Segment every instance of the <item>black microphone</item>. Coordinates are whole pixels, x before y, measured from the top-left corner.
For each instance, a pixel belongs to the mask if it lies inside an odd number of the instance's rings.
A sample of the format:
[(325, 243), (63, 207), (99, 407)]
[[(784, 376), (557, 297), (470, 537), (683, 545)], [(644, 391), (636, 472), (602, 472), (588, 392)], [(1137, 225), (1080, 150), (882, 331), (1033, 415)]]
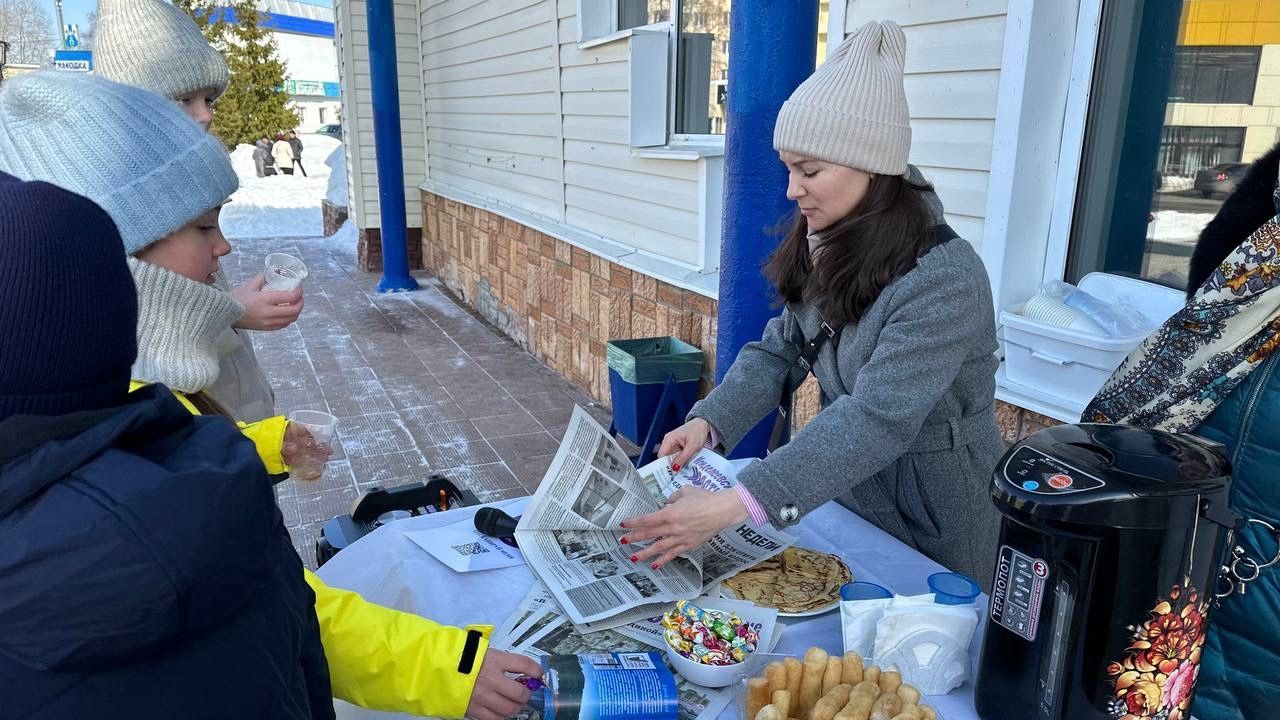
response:
[(512, 538), (518, 523), (517, 519), (497, 508), (491, 507), (483, 507), (478, 510), (474, 517), (474, 522), (476, 530), (487, 536), (498, 538)]

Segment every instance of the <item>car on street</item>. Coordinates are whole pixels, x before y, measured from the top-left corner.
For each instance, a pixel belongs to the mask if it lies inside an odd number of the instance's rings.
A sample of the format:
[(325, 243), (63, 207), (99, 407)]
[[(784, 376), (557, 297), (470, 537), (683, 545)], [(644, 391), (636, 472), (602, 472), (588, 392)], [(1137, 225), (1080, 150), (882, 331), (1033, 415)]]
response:
[(323, 135), (342, 141), (342, 126), (340, 122), (335, 124), (327, 124), (320, 127), (315, 131), (316, 134)]
[(1210, 168), (1202, 169), (1196, 175), (1194, 182), (1194, 189), (1199, 192), (1202, 197), (1208, 198), (1216, 194), (1228, 195), (1234, 190), (1237, 184), (1244, 176), (1249, 166), (1245, 163), (1221, 163)]

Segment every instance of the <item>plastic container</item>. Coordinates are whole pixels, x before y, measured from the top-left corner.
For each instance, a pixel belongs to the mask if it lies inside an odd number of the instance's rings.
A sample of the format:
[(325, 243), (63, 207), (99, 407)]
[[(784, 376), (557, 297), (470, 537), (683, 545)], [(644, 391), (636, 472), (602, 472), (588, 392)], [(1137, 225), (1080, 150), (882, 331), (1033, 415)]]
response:
[(972, 604), (981, 592), (981, 588), (977, 582), (965, 575), (949, 572), (940, 572), (929, 576), (927, 582), (930, 590), (934, 592), (934, 599), (936, 603), (943, 605), (965, 605)]
[[(1005, 308), (1000, 315), (1005, 351), (1005, 377), (1010, 382), (1055, 399), (1062, 406), (1083, 409), (1128, 354), (1141, 343), (1147, 333), (1118, 337), (1111, 337), (1051, 325), (1021, 315), (1023, 304)], [(1079, 288), (1101, 299), (1111, 300), (1124, 296), (1157, 326), (1182, 307), (1185, 302), (1183, 292), (1136, 279), (1102, 273), (1090, 273), (1079, 282)]]
[(857, 581), (844, 584), (840, 589), (841, 601), (853, 601), (877, 599), (887, 599), (893, 597), (893, 592), (875, 583)]
[[(606, 345), (612, 405), (615, 428), (635, 444), (642, 444), (653, 420), (665, 384), (669, 376), (674, 375), (680, 398), (687, 408), (696, 401), (703, 357), (699, 349), (672, 337), (611, 340)], [(660, 433), (674, 428), (659, 428)]]

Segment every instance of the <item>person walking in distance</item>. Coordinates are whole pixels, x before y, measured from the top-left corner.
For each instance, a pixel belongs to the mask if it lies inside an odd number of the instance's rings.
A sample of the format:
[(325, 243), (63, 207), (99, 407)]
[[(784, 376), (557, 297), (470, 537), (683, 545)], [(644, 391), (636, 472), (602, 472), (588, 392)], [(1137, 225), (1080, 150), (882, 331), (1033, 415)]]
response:
[(291, 148), (293, 155), (293, 163), (297, 170), (301, 172), (302, 176), (307, 177), (307, 173), (303, 164), (303, 145), (301, 140), (295, 131), (290, 131), (287, 135), (287, 140)]
[(272, 148), (272, 154), (281, 173), (285, 175), (293, 175), (294, 155), (293, 147), (284, 133), (279, 133)]

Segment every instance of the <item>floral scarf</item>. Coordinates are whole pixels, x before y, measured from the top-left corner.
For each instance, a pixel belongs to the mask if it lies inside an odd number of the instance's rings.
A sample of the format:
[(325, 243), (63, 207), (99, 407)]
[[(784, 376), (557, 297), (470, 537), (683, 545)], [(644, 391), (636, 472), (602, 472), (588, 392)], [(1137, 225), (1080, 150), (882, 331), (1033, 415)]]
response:
[(1231, 252), (1195, 293), (1189, 302), (1131, 352), (1083, 412), (1082, 421), (1126, 424), (1173, 432), (1192, 432), (1280, 343), (1280, 291), (1269, 292), (1280, 285), (1280, 183), (1273, 194), (1278, 215), (1267, 221)]

